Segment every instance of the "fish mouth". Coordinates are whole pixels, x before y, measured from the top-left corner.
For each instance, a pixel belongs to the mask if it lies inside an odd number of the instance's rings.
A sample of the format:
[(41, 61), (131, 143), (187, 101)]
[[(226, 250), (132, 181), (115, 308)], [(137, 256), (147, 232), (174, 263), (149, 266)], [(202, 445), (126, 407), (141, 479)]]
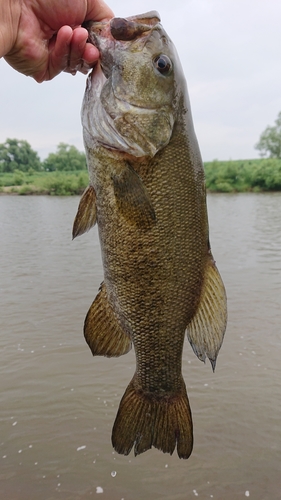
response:
[[(105, 78), (103, 84), (110, 77), (112, 70), (112, 66), (118, 64), (113, 60), (113, 56), (116, 46), (126, 49), (127, 43), (135, 40), (140, 39), (141, 46), (145, 44), (151, 32), (154, 31), (161, 21), (159, 13), (155, 10), (142, 14), (136, 15), (126, 18), (115, 17), (109, 20), (100, 22), (90, 21), (84, 22), (82, 26), (86, 28), (88, 32), (88, 41), (97, 47), (100, 53), (100, 58), (96, 66), (100, 68)], [(95, 71), (96, 67), (94, 67), (91, 75), (93, 81), (98, 73), (99, 77), (99, 88), (101, 88), (100, 81), (101, 83), (100, 71)], [(119, 98), (115, 93), (113, 89), (116, 98)]]
[(130, 41), (135, 39), (144, 33), (149, 31), (156, 25), (161, 22), (160, 16), (157, 11), (151, 11), (144, 14), (132, 16), (127, 18), (121, 18), (119, 17), (113, 18), (109, 21), (100, 22), (90, 21), (86, 21), (81, 25), (86, 28), (89, 34), (89, 42), (92, 43), (99, 48), (99, 38), (104, 37), (108, 38), (110, 34), (113, 39), (123, 41)]
[(114, 49), (116, 45), (122, 45), (126, 46), (126, 42), (130, 42), (139, 38), (146, 37), (161, 21), (160, 17), (157, 11), (150, 11), (150, 12), (125, 18), (115, 17), (108, 21), (99, 22), (87, 21), (81, 25), (86, 28), (88, 32), (88, 41), (97, 47), (100, 52), (100, 60), (102, 68), (105, 72), (110, 59), (109, 54)]
[(115, 40), (128, 41), (134, 40), (143, 34), (151, 30), (154, 26), (160, 22), (160, 17), (157, 11), (152, 11), (148, 13), (128, 18), (113, 18), (110, 22), (110, 31), (112, 36)]

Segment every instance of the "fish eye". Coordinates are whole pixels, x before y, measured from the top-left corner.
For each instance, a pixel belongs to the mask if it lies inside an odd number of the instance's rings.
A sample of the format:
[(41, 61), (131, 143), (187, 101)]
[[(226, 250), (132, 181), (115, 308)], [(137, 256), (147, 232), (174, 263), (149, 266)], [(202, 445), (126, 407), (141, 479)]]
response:
[(161, 54), (162, 55), (158, 55), (154, 60), (154, 65), (157, 70), (162, 74), (166, 76), (166, 75), (170, 74), (170, 73), (172, 69), (172, 63), (168, 56)]

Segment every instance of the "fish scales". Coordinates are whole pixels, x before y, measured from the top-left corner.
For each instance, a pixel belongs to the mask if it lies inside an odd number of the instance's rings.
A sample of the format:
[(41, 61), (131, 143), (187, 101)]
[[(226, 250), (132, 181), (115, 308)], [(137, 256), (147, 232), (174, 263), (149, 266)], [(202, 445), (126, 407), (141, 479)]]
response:
[[(118, 209), (108, 205), (109, 194), (106, 190), (97, 197), (102, 207), (102, 218), (100, 222), (99, 203), (97, 207), (101, 242), (104, 267), (106, 288), (113, 297), (112, 303), (118, 314), (120, 308), (124, 323), (131, 333), (136, 352), (138, 377), (142, 380), (149, 379), (147, 390), (169, 390), (181, 373), (181, 357), (185, 329), (197, 306), (195, 299), (198, 294), (198, 285), (203, 279), (203, 261), (207, 256), (207, 227), (202, 232), (202, 207), (204, 210), (204, 196), (201, 192), (202, 206), (198, 203), (194, 188), (195, 180), (192, 170), (186, 169), (186, 150), (183, 142), (181, 155), (179, 135), (175, 134), (175, 138), (150, 164), (149, 170), (145, 165), (146, 176), (141, 172), (142, 179), (151, 197), (151, 201), (155, 211), (157, 222), (149, 231), (138, 229), (127, 224), (118, 215)], [(197, 228), (192, 238), (182, 225), (182, 219), (188, 211), (192, 213), (193, 232)], [(175, 149), (177, 154), (176, 168), (170, 168)], [(152, 361), (156, 369), (152, 372), (145, 369)], [(179, 186), (178, 179), (180, 169), (182, 178)], [(108, 177), (102, 185), (106, 184), (110, 176), (110, 167)], [(163, 174), (166, 180), (161, 182)], [(111, 197), (114, 203), (114, 197), (112, 192)], [(163, 198), (166, 202), (163, 208)], [(142, 231), (141, 237), (137, 234)], [(143, 331), (148, 333), (145, 337)]]
[[(189, 458), (193, 444), (192, 418), (182, 372), (182, 354), (185, 331), (196, 355), (203, 361), (208, 356), (214, 368), (226, 326), (226, 300), (225, 291), (210, 250), (204, 174), (199, 150), (193, 127), (189, 102), (185, 83), (174, 47), (160, 24), (158, 15), (154, 12), (121, 20), (116, 18), (106, 23), (93, 23), (89, 28), (90, 39), (98, 46), (101, 54), (101, 67), (94, 69), (87, 86), (82, 112), (90, 185), (81, 199), (73, 230), (74, 237), (87, 231), (96, 221), (98, 225), (104, 272), (104, 282), (86, 317), (84, 331), (86, 339), (94, 355), (117, 356), (127, 353), (133, 343), (136, 356), (136, 371), (122, 399), (113, 428), (112, 438), (113, 446), (119, 453), (128, 454), (133, 447), (136, 455), (154, 446), (164, 452), (173, 453), (176, 446), (179, 458)], [(152, 96), (158, 90), (156, 103)], [(132, 71), (133, 60), (138, 70)]]

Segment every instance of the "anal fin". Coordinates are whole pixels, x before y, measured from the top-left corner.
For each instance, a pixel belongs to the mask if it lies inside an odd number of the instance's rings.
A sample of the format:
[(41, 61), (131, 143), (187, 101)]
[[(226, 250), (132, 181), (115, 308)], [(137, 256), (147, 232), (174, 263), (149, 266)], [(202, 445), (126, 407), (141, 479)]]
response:
[(211, 254), (206, 267), (204, 282), (199, 305), (195, 315), (187, 327), (187, 337), (195, 353), (201, 361), (205, 361), (207, 355), (211, 363), (213, 370), (215, 370), (216, 360), (218, 353), (223, 341), (227, 320), (227, 302), (225, 289), (220, 275), (217, 269)]
[(77, 213), (73, 225), (72, 235), (73, 239), (87, 232), (95, 225), (96, 221), (96, 195), (93, 186), (89, 185), (86, 189), (82, 195), (78, 208)]
[(118, 321), (111, 306), (108, 301), (105, 284), (103, 283), (98, 294), (91, 306), (87, 314), (84, 325), (84, 335), (93, 355), (101, 355), (109, 357), (120, 356), (127, 353), (131, 348), (131, 341), (128, 335), (124, 331)]

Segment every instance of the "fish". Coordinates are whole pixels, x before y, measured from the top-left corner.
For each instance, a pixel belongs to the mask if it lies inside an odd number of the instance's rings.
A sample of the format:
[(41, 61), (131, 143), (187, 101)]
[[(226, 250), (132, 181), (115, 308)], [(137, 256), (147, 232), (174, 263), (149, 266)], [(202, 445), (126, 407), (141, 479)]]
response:
[(223, 341), (227, 319), (226, 291), (211, 252), (209, 236), (204, 170), (193, 124), (185, 76), (175, 47), (162, 25), (158, 12), (154, 11), (140, 15), (88, 23), (89, 41), (97, 47), (100, 53), (100, 60), (88, 77), (81, 112), (83, 133), (89, 176), (89, 185), (82, 196), (73, 226), (73, 238), (82, 235), (97, 223), (101, 249), (104, 277), (98, 293), (87, 314), (84, 325), (84, 336), (93, 354), (111, 357), (124, 355), (134, 346), (136, 361), (136, 371), (121, 400), (112, 431), (112, 446), (119, 454), (128, 455), (133, 448), (136, 456), (154, 447), (171, 455), (176, 448), (179, 458), (188, 459), (193, 449), (193, 422), (185, 382), (182, 375), (182, 357), (185, 334), (199, 360), (209, 359), (214, 370), (218, 353)]

